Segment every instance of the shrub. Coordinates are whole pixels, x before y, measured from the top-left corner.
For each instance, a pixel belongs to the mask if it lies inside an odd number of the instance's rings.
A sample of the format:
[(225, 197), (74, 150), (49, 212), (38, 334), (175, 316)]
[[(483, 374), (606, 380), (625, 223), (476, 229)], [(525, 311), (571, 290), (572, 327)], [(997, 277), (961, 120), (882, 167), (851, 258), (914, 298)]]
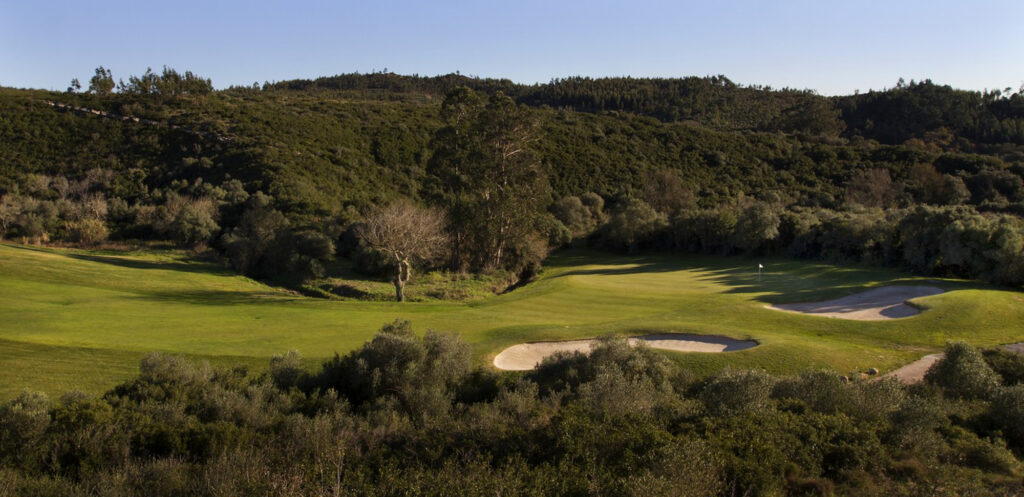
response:
[(559, 353), (545, 358), (534, 370), (527, 374), (527, 378), (537, 383), (543, 392), (547, 393), (567, 390), (575, 391), (580, 385), (596, 380), (602, 371), (611, 370), (619, 371), (627, 381), (648, 381), (659, 390), (666, 391), (675, 390), (680, 392), (689, 380), (685, 372), (679, 370), (678, 366), (663, 355), (647, 347), (631, 347), (625, 338), (604, 337), (592, 346), (590, 354), (579, 353)]
[(659, 397), (657, 388), (649, 377), (630, 377), (620, 369), (615, 367), (603, 367), (597, 373), (593, 380), (580, 385), (578, 394), (581, 402), (592, 416), (599, 419), (606, 419), (628, 415), (636, 415), (650, 412), (657, 403)]
[(762, 202), (754, 202), (743, 210), (738, 219), (732, 238), (732, 243), (740, 250), (748, 252), (757, 251), (779, 235), (780, 218), (774, 207)]
[(207, 242), (220, 228), (215, 219), (215, 211), (210, 200), (186, 203), (175, 216), (169, 230), (172, 239), (185, 246), (192, 246)]
[(686, 443), (673, 443), (657, 449), (651, 456), (653, 468), (626, 477), (633, 496), (659, 496), (698, 497), (714, 495), (723, 495), (726, 488), (721, 457), (706, 443), (699, 441), (690, 441)]
[(898, 409), (906, 397), (906, 391), (902, 384), (894, 378), (881, 378), (875, 381), (844, 382), (835, 371), (821, 370), (819, 371), (806, 371), (797, 376), (781, 380), (773, 389), (772, 397), (778, 399), (792, 399), (799, 400), (815, 411), (829, 414), (842, 413), (854, 419), (876, 422), (885, 419), (889, 414)]
[(738, 221), (737, 213), (733, 209), (725, 208), (718, 209), (692, 209), (682, 211), (673, 218), (671, 229), (674, 247), (707, 253), (728, 253), (734, 250), (731, 239)]
[(564, 227), (568, 229), (572, 237), (580, 237), (585, 236), (591, 232), (595, 227), (594, 220), (589, 209), (583, 203), (579, 197), (573, 196), (569, 196), (558, 200), (551, 205), (550, 210), (554, 217), (562, 223)]
[(334, 243), (321, 232), (309, 230), (294, 231), (287, 228), (288, 222), (280, 212), (269, 207), (270, 198), (258, 193), (248, 200), (248, 206), (238, 227), (222, 238), (222, 243), (234, 269), (251, 277), (298, 284), (323, 275), (323, 262), (334, 254)]
[(447, 410), (460, 383), (471, 370), (471, 355), (469, 347), (456, 336), (428, 330), (422, 339), (416, 336), (409, 321), (398, 320), (383, 326), (370, 342), (342, 358), (337, 356), (323, 365), (319, 374), (312, 379), (312, 384), (321, 388), (333, 388), (357, 405), (367, 406), (378, 401), (395, 400), (406, 413), (420, 420), (428, 416), (439, 414)]
[(174, 193), (168, 193), (163, 204), (156, 210), (152, 221), (155, 229), (160, 233), (179, 244), (186, 246), (194, 245), (208, 241), (220, 228), (216, 221), (217, 213), (215, 201), (209, 197), (190, 198)]
[(1006, 475), (1015, 475), (1020, 464), (1006, 447), (1002, 440), (983, 439), (965, 429), (958, 427), (952, 430), (950, 444), (951, 453), (950, 457), (959, 465), (977, 468), (988, 472)]
[(47, 396), (38, 392), (24, 391), (19, 396), (0, 407), (0, 460), (7, 458), (17, 459), (22, 451), (26, 451), (29, 445), (35, 442), (38, 438), (50, 424), (49, 403)]
[(69, 222), (67, 226), (71, 241), (86, 245), (94, 245), (107, 239), (110, 233), (104, 221), (97, 218), (85, 218), (80, 220)]
[(298, 385), (300, 380), (306, 373), (302, 365), (301, 355), (297, 350), (292, 350), (283, 355), (277, 354), (273, 355), (270, 360), (269, 373), (272, 380), (278, 388), (285, 390)]
[(764, 372), (752, 370), (746, 371), (726, 370), (714, 376), (709, 380), (700, 393), (700, 398), (703, 402), (707, 411), (713, 415), (728, 414), (739, 414), (767, 408), (771, 401), (770, 396), (775, 380)]
[(846, 414), (853, 418), (865, 420), (872, 422), (877, 422), (885, 419), (903, 405), (908, 396), (906, 388), (899, 380), (893, 377), (884, 377), (873, 381), (853, 383), (850, 394), (851, 400)]
[(1013, 385), (1015, 386), (1001, 388), (993, 398), (986, 417), (993, 427), (1002, 432), (1010, 447), (1020, 454), (1024, 454), (1024, 385)]
[(557, 248), (568, 245), (574, 237), (573, 232), (561, 221), (555, 217), (550, 215), (546, 215), (538, 217), (537, 224), (537, 232), (546, 238), (546, 244), (548, 247)]
[(850, 391), (846, 388), (838, 374), (832, 371), (806, 371), (798, 376), (780, 381), (773, 389), (772, 397), (795, 399), (803, 402), (810, 408), (823, 413), (832, 413), (848, 410), (847, 405), (850, 400)]
[(942, 387), (948, 396), (971, 399), (978, 398), (988, 398), (995, 390), (999, 383), (999, 377), (988, 365), (981, 354), (974, 348), (964, 343), (957, 342), (948, 344), (945, 351), (945, 356), (930, 367), (925, 376), (925, 382)]
[(985, 361), (1002, 379), (1003, 384), (1009, 386), (1024, 383), (1024, 355), (1016, 352), (996, 348), (983, 351), (982, 355)]
[(650, 245), (657, 233), (667, 227), (667, 222), (665, 216), (659, 213), (643, 201), (632, 197), (626, 197), (616, 204), (607, 223), (602, 227), (602, 238), (605, 244), (611, 247), (633, 253), (637, 251), (642, 245)]
[(191, 486), (188, 464), (182, 461), (171, 458), (161, 458), (142, 463), (129, 466), (128, 477), (128, 486), (138, 495), (145, 495), (155, 497), (176, 497), (189, 495), (189, 490)]

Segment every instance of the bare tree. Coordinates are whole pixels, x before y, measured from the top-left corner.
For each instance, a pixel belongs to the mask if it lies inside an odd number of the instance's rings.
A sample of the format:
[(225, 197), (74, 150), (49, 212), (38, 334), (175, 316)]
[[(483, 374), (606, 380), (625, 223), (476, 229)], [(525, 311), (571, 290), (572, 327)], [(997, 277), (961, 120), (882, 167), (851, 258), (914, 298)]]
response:
[(394, 283), (396, 294), (396, 300), (400, 302), (404, 300), (404, 288), (411, 276), (411, 264), (417, 261), (427, 260), (438, 255), (445, 248), (448, 239), (445, 233), (445, 218), (442, 212), (437, 210), (418, 206), (407, 200), (400, 200), (386, 207), (372, 210), (367, 216), (359, 233), (362, 240), (371, 247), (387, 254), (392, 258), (395, 265)]

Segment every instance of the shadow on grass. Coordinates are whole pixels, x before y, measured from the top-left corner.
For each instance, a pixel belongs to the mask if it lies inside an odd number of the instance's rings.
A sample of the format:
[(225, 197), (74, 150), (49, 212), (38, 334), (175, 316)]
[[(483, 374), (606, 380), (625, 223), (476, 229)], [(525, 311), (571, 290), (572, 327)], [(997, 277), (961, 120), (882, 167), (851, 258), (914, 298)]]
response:
[[(685, 255), (662, 254), (653, 256), (613, 256), (597, 253), (565, 253), (557, 255), (559, 265), (604, 265), (609, 266), (589, 269), (567, 270), (559, 276), (586, 275), (621, 275), (681, 271), (694, 271), (702, 273), (695, 279), (725, 286), (723, 293), (744, 293), (759, 294), (753, 299), (768, 304), (820, 301), (834, 299), (881, 286), (897, 285), (920, 286), (937, 286), (947, 290), (985, 287), (980, 283), (964, 281), (928, 279), (913, 276), (894, 268), (846, 266), (816, 261), (785, 260), (739, 256)], [(760, 275), (757, 266), (763, 262), (764, 268)]]
[(701, 269), (694, 265), (692, 259), (683, 259), (664, 255), (652, 256), (615, 256), (587, 254), (560, 255), (557, 260), (559, 265), (570, 266), (598, 265), (611, 266), (589, 269), (569, 269), (558, 276), (587, 275), (619, 275), (667, 272), (686, 270)]
[(301, 298), (286, 295), (267, 293), (219, 291), (213, 290), (190, 290), (186, 291), (158, 292), (149, 292), (129, 297), (135, 299), (149, 301), (182, 303), (202, 305), (214, 305), (219, 306), (224, 305), (257, 304), (272, 302), (276, 303), (294, 301)]
[(179, 271), (212, 275), (217, 276), (237, 276), (237, 273), (224, 268), (218, 267), (210, 263), (198, 262), (162, 261), (152, 261), (110, 256), (82, 254), (64, 254), (68, 257), (75, 259), (105, 264), (134, 269)]
[(3, 247), (53, 256), (61, 256), (79, 260), (135, 269), (180, 271), (218, 276), (237, 276), (235, 272), (212, 263), (198, 260), (193, 262), (171, 261), (142, 260), (121, 256), (114, 256), (94, 254), (75, 253), (66, 251), (56, 252), (40, 247), (34, 247), (17, 244), (5, 244)]
[(783, 261), (768, 263), (761, 275), (748, 269), (702, 269), (706, 274), (699, 279), (724, 285), (730, 288), (723, 293), (753, 293), (760, 294), (753, 299), (769, 304), (827, 301), (884, 286), (934, 286), (949, 290), (982, 287), (976, 283), (950, 280), (928, 279), (907, 274), (893, 268), (853, 267), (814, 262)]

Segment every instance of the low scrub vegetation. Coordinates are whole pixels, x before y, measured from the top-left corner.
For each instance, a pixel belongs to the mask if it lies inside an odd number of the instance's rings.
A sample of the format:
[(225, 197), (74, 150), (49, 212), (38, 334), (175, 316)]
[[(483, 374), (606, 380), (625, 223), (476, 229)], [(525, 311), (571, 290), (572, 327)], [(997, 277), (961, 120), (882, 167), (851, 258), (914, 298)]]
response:
[(309, 371), (295, 352), (274, 356), (266, 373), (253, 376), (245, 368), (217, 369), (160, 353), (145, 357), (137, 376), (98, 397), (72, 392), (55, 399), (28, 391), (0, 407), (0, 494), (5, 495), (350, 495), (858, 495), (1009, 495), (1021, 492), (1021, 458), (1024, 454), (1024, 390), (996, 372), (1024, 367), (1024, 358), (1000, 355), (991, 367), (983, 354), (954, 343), (921, 386), (907, 387), (890, 378), (850, 381), (830, 371), (814, 370), (783, 378), (756, 371), (727, 370), (701, 380), (651, 349), (630, 347), (622, 340), (606, 338), (589, 356), (578, 353), (556, 355), (524, 375), (473, 369), (469, 349), (457, 336), (431, 331), (417, 335), (408, 321), (394, 321), (362, 347)]

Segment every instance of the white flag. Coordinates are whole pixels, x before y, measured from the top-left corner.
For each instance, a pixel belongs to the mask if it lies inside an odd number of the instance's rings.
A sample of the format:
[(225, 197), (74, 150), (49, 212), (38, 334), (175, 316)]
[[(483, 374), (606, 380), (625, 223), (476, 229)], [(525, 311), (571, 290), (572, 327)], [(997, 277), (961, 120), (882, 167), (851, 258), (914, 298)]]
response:
[(763, 269), (763, 265), (759, 263), (759, 269)]

